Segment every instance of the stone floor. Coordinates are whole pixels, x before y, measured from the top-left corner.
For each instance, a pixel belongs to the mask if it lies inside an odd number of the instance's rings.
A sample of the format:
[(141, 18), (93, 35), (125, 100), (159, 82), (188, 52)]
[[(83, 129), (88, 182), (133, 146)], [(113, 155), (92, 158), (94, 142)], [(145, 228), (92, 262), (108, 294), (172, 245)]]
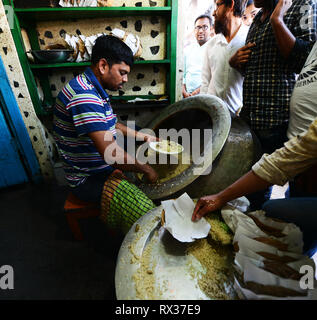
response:
[(83, 242), (78, 242), (73, 239), (62, 210), (64, 201), (67, 193), (65, 187), (56, 184), (52, 185), (34, 185), (28, 184), (26, 185), (0, 190), (0, 266), (9, 265), (13, 267), (14, 273), (14, 290), (0, 290), (0, 299), (38, 299), (43, 300), (64, 299), (115, 299), (115, 290), (114, 279), (117, 254), (123, 237), (114, 238), (107, 234), (105, 227), (98, 219), (81, 220), (81, 225), (85, 238)]

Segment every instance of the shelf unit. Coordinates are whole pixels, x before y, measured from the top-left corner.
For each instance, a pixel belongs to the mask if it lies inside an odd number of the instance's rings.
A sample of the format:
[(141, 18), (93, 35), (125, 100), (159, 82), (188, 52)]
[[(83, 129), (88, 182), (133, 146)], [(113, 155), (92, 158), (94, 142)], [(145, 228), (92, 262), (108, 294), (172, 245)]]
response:
[[(65, 20), (110, 17), (139, 16), (161, 16), (166, 18), (166, 58), (162, 60), (139, 60), (135, 61), (135, 65), (148, 64), (158, 64), (165, 65), (167, 69), (166, 76), (166, 95), (170, 104), (175, 102), (176, 76), (177, 18), (178, 0), (167, 0), (166, 7), (100, 7), (96, 8), (86, 7), (62, 8), (14, 8), (14, 0), (2, 0), (4, 5), (9, 5), (13, 7), (14, 17), (14, 27), (11, 31), (13, 36), (23, 71), (34, 107), (38, 116), (46, 115), (51, 113), (50, 108), (54, 103), (54, 99), (51, 93), (47, 71), (52, 69), (73, 68), (90, 66), (90, 62), (72, 63), (42, 64), (30, 63), (26, 55), (21, 33), (21, 28), (25, 29), (28, 35), (32, 49), (36, 51), (40, 49), (36, 27), (37, 22), (44, 21)], [(154, 100), (164, 97), (155, 95), (136, 95), (134, 96), (113, 96), (112, 99), (116, 101), (123, 101), (132, 100), (136, 98), (150, 99)], [(35, 79), (36, 74), (44, 94), (43, 104), (39, 97)], [(155, 100), (151, 104), (155, 104)]]

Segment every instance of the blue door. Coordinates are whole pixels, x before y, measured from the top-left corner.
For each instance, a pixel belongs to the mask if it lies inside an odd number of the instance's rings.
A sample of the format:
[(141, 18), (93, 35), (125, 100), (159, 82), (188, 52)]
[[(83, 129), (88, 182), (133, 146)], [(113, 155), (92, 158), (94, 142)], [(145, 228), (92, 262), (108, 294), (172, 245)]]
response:
[(0, 188), (2, 188), (26, 182), (30, 179), (34, 182), (38, 183), (42, 181), (40, 169), (27, 131), (7, 76), (2, 60), (0, 55)]
[(27, 182), (28, 178), (20, 157), (18, 151), (17, 146), (12, 135), (10, 131), (6, 120), (3, 111), (3, 107), (0, 101), (0, 188), (22, 183)]

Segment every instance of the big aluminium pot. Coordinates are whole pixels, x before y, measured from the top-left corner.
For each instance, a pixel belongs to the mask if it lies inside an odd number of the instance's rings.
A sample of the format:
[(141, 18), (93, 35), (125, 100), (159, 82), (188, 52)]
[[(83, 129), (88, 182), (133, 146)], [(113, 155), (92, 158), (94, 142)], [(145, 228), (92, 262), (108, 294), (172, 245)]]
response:
[(153, 200), (160, 200), (177, 197), (186, 191), (193, 198), (197, 198), (209, 194), (217, 193), (227, 187), (244, 174), (249, 171), (253, 164), (257, 160), (258, 150), (258, 145), (246, 123), (238, 118), (232, 119), (226, 106), (222, 100), (214, 96), (208, 95), (198, 95), (198, 96), (187, 98), (165, 108), (156, 119), (153, 120), (147, 127), (153, 130), (158, 134), (160, 129), (168, 129), (175, 128), (176, 130), (187, 129), (212, 129), (212, 135), (210, 135), (204, 145), (201, 145), (201, 153), (204, 157), (204, 165), (202, 166), (194, 163), (186, 170), (177, 176), (163, 183), (153, 184), (142, 183), (137, 186)]

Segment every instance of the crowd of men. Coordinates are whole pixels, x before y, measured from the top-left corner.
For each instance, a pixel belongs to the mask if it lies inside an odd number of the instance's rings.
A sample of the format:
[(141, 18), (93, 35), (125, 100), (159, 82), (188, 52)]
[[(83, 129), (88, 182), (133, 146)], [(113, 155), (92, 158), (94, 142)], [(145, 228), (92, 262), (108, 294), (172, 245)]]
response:
[[(247, 122), (261, 144), (263, 156), (248, 174), (219, 194), (207, 196), (200, 199), (193, 215), (194, 221), (208, 212), (218, 209), (228, 201), (242, 195), (247, 195), (251, 204), (251, 210), (265, 209), (269, 215), (295, 222), (305, 230), (306, 242), (310, 244), (315, 240), (317, 217), (314, 211), (317, 206), (317, 119), (317, 7), (315, 0), (256, 0), (247, 2), (243, 0), (215, 0), (215, 9), (213, 14), (215, 35), (204, 44), (204, 58), (201, 67), (200, 87), (199, 92), (216, 96), (222, 99), (233, 117), (239, 117)], [(270, 197), (271, 185), (289, 183), (288, 200), (266, 202)]]

